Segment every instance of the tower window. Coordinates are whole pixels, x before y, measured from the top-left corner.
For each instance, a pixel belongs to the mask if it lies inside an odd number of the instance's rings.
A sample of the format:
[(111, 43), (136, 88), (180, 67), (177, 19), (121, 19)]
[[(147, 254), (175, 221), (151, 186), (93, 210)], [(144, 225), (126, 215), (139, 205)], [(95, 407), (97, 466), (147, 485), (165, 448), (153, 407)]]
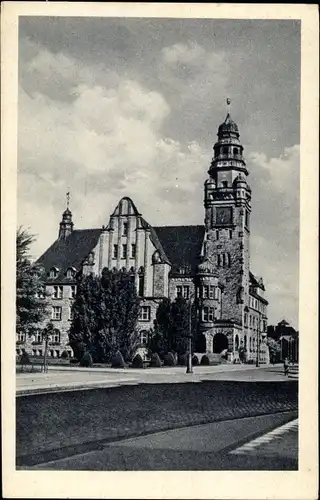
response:
[(182, 296), (182, 287), (183, 286), (180, 285), (176, 286), (176, 296), (177, 298), (181, 298)]
[(142, 330), (140, 333), (140, 343), (142, 346), (146, 346), (148, 343), (148, 331), (146, 330)]
[(234, 148), (233, 151), (234, 155), (238, 155), (239, 153), (239, 152), (238, 148)]
[(135, 258), (136, 254), (136, 244), (131, 244), (131, 257), (134, 258)]
[(113, 258), (117, 258), (118, 256), (118, 246), (119, 245), (115, 244), (113, 246)]
[(228, 155), (228, 148), (227, 147), (223, 147), (222, 150), (222, 154), (227, 155)]
[(209, 297), (210, 299), (214, 299), (215, 293), (215, 287), (212, 285), (210, 285), (209, 292)]
[(227, 188), (228, 186), (228, 182), (226, 181), (222, 181), (222, 186), (223, 188)]
[(124, 244), (122, 246), (122, 258), (125, 259), (127, 254), (127, 246), (128, 245)]
[(208, 298), (209, 289), (208, 285), (204, 285), (202, 291), (202, 297), (204, 298)]
[(127, 236), (128, 232), (128, 224), (129, 223), (125, 222), (123, 224), (123, 236)]
[(138, 294), (141, 298), (144, 294), (144, 274), (142, 273), (140, 273), (138, 277)]
[(76, 294), (76, 285), (71, 285), (70, 290), (70, 298), (75, 298)]
[(202, 310), (202, 320), (205, 322), (210, 322), (214, 320), (214, 308), (204, 307)]
[(150, 321), (150, 306), (141, 306), (139, 316), (139, 321)]

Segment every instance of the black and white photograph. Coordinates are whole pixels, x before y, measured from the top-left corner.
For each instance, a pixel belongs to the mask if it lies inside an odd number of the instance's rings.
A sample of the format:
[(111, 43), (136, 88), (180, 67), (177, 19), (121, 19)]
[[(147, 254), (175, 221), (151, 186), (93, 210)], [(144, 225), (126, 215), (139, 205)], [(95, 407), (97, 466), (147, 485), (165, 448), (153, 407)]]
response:
[[(300, 379), (306, 358), (304, 343), (317, 345), (315, 322), (308, 330), (300, 311), (315, 318), (314, 303), (302, 294), (302, 233), (303, 142), (308, 141), (302, 123), (302, 17), (194, 15), (166, 16), (166, 4), (152, 16), (150, 4), (143, 15), (121, 13), (100, 16), (98, 3), (94, 15), (58, 14), (44, 9), (41, 15), (18, 15), (17, 27), (16, 195), (16, 216), (14, 222), (15, 268), (12, 272), (15, 302), (14, 335), (14, 472), (76, 472), (147, 471), (151, 472), (284, 471), (299, 473), (303, 468), (301, 453), (309, 441), (301, 438), (300, 419), (308, 428), (303, 410)], [(311, 138), (316, 137), (318, 122), (315, 114), (308, 124)], [(140, 498), (150, 498), (147, 492), (140, 483)], [(297, 498), (280, 492), (272, 498)], [(311, 253), (318, 243), (312, 237), (309, 246)], [(316, 368), (311, 354), (309, 368)], [(314, 185), (309, 199), (316, 195)]]

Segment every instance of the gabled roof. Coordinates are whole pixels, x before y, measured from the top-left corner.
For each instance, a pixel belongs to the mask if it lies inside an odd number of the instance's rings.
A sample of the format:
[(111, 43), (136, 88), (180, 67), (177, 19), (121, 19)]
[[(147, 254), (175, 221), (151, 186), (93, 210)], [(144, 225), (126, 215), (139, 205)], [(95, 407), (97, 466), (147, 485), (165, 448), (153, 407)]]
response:
[(59, 281), (65, 277), (65, 274), (68, 268), (73, 267), (79, 270), (83, 261), (96, 245), (103, 229), (85, 229), (83, 230), (75, 230), (65, 239), (57, 239), (37, 261), (37, 264), (42, 265), (48, 273), (53, 267), (59, 268), (59, 273), (56, 279)]
[(158, 237), (164, 251), (169, 260), (172, 265), (171, 272), (173, 274), (179, 273), (179, 270), (183, 268), (187, 268), (187, 274), (190, 272), (195, 272), (197, 266), (200, 262), (200, 257), (205, 231), (205, 227), (200, 225), (195, 226), (163, 226), (153, 227), (154, 230)]

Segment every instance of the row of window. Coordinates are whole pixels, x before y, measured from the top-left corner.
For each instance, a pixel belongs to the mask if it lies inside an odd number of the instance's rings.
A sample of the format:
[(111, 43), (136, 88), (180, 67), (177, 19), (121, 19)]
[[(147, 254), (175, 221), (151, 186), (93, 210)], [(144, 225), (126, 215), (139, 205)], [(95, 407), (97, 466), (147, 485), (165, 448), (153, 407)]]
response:
[(253, 297), (250, 296), (249, 299), (249, 307), (255, 309), (264, 314), (266, 313), (266, 305), (261, 302), (257, 299)]
[[(52, 309), (51, 319), (55, 321), (60, 321), (62, 318), (62, 307), (60, 306), (53, 306)], [(68, 320), (70, 320), (70, 322), (73, 318), (73, 312), (71, 307), (69, 307), (69, 311)]]
[[(60, 343), (61, 341), (61, 335), (59, 330), (55, 329), (53, 334), (50, 339), (50, 342), (56, 343)], [(43, 342), (43, 334), (40, 330), (35, 333), (34, 337), (33, 342), (40, 344)], [(26, 335), (23, 333), (18, 333), (16, 338), (18, 342), (25, 342), (26, 340)]]
[[(53, 267), (50, 271), (49, 274), (50, 278), (55, 278), (57, 277), (59, 273), (59, 269), (57, 267)], [(76, 269), (74, 268), (69, 268), (66, 273), (66, 277), (69, 278), (74, 278), (76, 274)]]
[(54, 285), (53, 287), (52, 298), (57, 299), (62, 299), (64, 296), (64, 288), (66, 288), (68, 292), (68, 298), (70, 298), (74, 299), (76, 295), (76, 285), (72, 285), (67, 287), (63, 287), (62, 285)]
[(224, 147), (217, 148), (215, 149), (216, 155), (216, 156), (221, 155), (228, 155), (233, 153), (233, 155), (237, 155), (241, 154), (241, 149), (236, 147), (230, 148), (226, 146), (222, 146)]
[(177, 285), (176, 288), (176, 297), (179, 298), (183, 298), (187, 300), (189, 299), (190, 293), (190, 287), (187, 285)]
[[(121, 257), (122, 259), (126, 259), (128, 255), (128, 245), (126, 244), (122, 244), (121, 251)], [(114, 244), (113, 247), (113, 258), (116, 259), (118, 258), (119, 254), (119, 246), (118, 244)], [(131, 249), (129, 257), (131, 258), (135, 258), (136, 254), (136, 244), (131, 244)]]

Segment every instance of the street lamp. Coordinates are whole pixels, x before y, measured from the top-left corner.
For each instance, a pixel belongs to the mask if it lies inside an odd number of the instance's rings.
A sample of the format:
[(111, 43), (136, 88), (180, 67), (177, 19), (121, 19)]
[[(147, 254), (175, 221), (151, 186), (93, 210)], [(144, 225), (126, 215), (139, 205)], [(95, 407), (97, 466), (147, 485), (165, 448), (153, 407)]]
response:
[(187, 368), (186, 373), (193, 373), (192, 360), (192, 301), (190, 296), (189, 307), (189, 328), (188, 351)]
[(49, 328), (45, 328), (43, 331), (43, 335), (45, 338), (45, 345), (44, 356), (43, 367), (43, 371), (45, 374), (48, 370), (47, 361), (47, 357), (48, 343), (51, 339), (51, 333), (49, 330)]

